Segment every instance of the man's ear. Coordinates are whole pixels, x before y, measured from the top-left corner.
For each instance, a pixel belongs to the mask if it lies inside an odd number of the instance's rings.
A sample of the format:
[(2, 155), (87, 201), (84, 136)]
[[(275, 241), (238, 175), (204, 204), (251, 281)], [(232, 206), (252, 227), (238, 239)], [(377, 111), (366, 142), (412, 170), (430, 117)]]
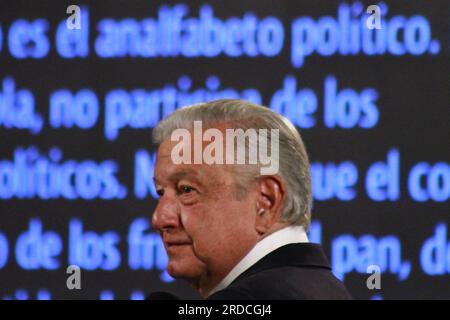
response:
[(257, 192), (258, 192), (256, 204), (255, 228), (259, 235), (263, 235), (270, 231), (274, 225), (278, 222), (281, 215), (286, 193), (285, 186), (282, 180), (279, 176), (262, 176), (258, 179), (257, 186)]

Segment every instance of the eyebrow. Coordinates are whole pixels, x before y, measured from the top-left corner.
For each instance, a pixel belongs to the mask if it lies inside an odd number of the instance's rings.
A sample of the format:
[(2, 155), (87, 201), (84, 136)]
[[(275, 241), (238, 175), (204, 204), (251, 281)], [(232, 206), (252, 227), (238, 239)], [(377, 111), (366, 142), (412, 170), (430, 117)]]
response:
[[(173, 174), (168, 177), (168, 180), (173, 182), (179, 180), (183, 178), (195, 178), (195, 179), (198, 183), (198, 178), (197, 180), (198, 175), (195, 172), (191, 171), (181, 171)], [(159, 180), (155, 177), (153, 179), (156, 184), (160, 184)]]

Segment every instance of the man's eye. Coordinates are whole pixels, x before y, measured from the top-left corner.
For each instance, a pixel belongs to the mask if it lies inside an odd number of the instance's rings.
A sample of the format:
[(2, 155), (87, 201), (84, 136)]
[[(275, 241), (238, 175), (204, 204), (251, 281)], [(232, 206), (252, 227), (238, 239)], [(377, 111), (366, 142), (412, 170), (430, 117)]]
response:
[(193, 192), (191, 191), (195, 191), (195, 189), (189, 186), (180, 186), (179, 188), (179, 192), (182, 194), (187, 194)]
[(160, 189), (156, 191), (159, 197), (162, 197), (164, 194), (164, 190), (162, 189)]

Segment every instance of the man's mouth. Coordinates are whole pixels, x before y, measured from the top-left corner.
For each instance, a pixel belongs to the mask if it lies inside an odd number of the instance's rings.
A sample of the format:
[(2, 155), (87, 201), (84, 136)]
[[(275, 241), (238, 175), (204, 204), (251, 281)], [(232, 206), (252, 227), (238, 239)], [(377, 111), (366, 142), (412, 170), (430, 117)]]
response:
[(178, 236), (167, 234), (162, 234), (162, 236), (165, 246), (167, 250), (171, 248), (181, 248), (179, 247), (189, 246), (193, 244), (193, 242), (189, 237), (185, 236)]
[(192, 242), (184, 241), (169, 241), (171, 242), (166, 242), (166, 244), (167, 248), (178, 247), (183, 246), (192, 245)]

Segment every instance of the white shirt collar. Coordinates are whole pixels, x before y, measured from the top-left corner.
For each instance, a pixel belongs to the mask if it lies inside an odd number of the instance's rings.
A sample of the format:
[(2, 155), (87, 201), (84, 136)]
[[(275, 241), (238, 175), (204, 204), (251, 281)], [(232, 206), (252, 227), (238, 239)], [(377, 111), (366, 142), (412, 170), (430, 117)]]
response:
[(229, 273), (209, 294), (210, 295), (229, 286), (237, 277), (265, 256), (277, 249), (285, 245), (295, 243), (304, 243), (309, 242), (307, 235), (302, 226), (289, 226), (275, 232), (259, 241), (247, 254)]

